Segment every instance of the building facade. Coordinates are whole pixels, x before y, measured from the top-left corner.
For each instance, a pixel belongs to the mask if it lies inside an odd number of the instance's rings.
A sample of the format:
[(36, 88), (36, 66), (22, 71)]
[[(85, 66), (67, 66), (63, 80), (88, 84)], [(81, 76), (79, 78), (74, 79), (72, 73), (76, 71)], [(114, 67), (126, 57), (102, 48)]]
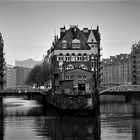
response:
[(29, 74), (29, 73), (31, 70), (31, 68), (27, 68), (15, 66), (14, 68), (16, 72), (16, 86), (22, 85), (26, 85), (25, 84), (26, 79)]
[(4, 48), (4, 43), (1, 32), (0, 34), (0, 90), (3, 89), (5, 81), (4, 80), (4, 72), (5, 62), (3, 50)]
[(16, 83), (16, 71), (13, 67), (12, 65), (6, 65), (5, 76), (6, 83), (5, 84), (4, 88), (11, 88), (15, 87)]
[(93, 73), (96, 73), (96, 78), (98, 83), (100, 83), (100, 35), (98, 25), (96, 30), (85, 28), (82, 30), (79, 29), (77, 25), (71, 25), (69, 29), (68, 30), (64, 27), (60, 29), (60, 37), (56, 36), (55, 36), (53, 44), (52, 42), (52, 47), (50, 51), (48, 51), (47, 59), (49, 55), (49, 61), (51, 65), (51, 72), (52, 86), (53, 92), (58, 93), (62, 91), (66, 93), (72, 92), (76, 93), (86, 93), (91, 92), (92, 85), (90, 85), (90, 80), (94, 81), (93, 80)]
[(122, 85), (132, 83), (132, 67), (131, 54), (119, 54), (121, 55), (112, 56), (111, 55), (109, 59), (103, 59), (102, 64), (102, 86), (109, 86)]
[(140, 84), (140, 40), (138, 43), (134, 43), (132, 46), (131, 52), (132, 58), (132, 83), (135, 84)]

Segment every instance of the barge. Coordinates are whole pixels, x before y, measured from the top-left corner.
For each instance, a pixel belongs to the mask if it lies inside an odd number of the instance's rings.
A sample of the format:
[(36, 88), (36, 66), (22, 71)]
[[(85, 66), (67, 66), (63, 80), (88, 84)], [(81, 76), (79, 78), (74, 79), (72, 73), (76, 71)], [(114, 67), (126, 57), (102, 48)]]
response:
[(77, 25), (71, 25), (68, 30), (64, 27), (60, 29), (60, 37), (55, 35), (53, 43), (51, 48), (48, 52), (43, 62), (49, 63), (51, 67), (50, 82), (50, 91), (46, 93), (46, 101), (48, 108), (54, 112), (60, 115), (65, 116), (90, 116), (98, 112), (99, 106), (99, 99), (98, 90), (100, 83), (100, 36), (99, 29), (98, 25), (96, 30), (85, 28), (82, 30), (79, 29)]

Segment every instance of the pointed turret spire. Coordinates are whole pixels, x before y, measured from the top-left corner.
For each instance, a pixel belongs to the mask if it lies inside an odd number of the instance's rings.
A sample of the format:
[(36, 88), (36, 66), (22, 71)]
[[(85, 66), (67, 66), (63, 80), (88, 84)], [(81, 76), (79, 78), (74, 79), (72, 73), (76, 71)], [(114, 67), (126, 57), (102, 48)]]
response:
[(87, 43), (97, 43), (97, 42), (94, 35), (93, 31), (91, 30), (90, 34), (88, 38)]

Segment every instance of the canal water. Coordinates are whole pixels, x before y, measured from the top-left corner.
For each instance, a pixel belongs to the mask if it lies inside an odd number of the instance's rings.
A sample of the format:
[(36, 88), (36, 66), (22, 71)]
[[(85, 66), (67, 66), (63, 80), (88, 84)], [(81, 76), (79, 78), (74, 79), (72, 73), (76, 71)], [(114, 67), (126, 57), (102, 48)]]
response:
[(44, 111), (43, 107), (33, 100), (29, 100), (24, 97), (21, 98), (17, 97), (7, 97), (3, 99), (3, 114), (0, 118), (0, 140), (140, 140), (140, 119), (138, 111), (139, 107), (139, 99), (134, 100), (133, 106), (131, 102), (117, 102), (101, 103), (100, 110), (101, 110), (101, 114), (95, 118), (59, 118), (54, 116), (49, 113)]

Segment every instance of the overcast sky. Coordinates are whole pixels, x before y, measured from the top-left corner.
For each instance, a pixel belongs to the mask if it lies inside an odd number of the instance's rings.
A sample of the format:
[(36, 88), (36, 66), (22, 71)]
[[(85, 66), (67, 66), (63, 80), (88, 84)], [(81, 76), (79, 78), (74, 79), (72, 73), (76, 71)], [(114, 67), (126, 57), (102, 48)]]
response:
[(94, 29), (98, 24), (100, 29), (101, 37), (101, 43), (103, 58), (109, 57), (110, 55), (114, 55), (122, 53), (128, 53), (131, 51), (131, 47), (134, 42), (138, 42), (140, 39), (140, 2), (132, 0), (133, 1), (124, 0), (123, 2), (118, 0), (106, 1), (82, 1), (78, 0), (77, 2), (73, 1), (62, 1), (58, 0), (54, 1), (43, 1), (35, 0), (37, 1), (29, 0), (31, 1), (15, 0), (0, 0), (0, 33), (1, 31), (3, 36), (4, 42), (4, 48), (6, 63), (10, 64), (15, 65), (15, 60), (24, 60), (30, 58), (37, 60), (42, 59), (45, 54), (50, 47), (54, 37), (55, 33), (59, 35), (60, 28), (65, 25), (68, 30), (70, 24), (78, 24), (79, 29), (83, 29), (85, 27)]

